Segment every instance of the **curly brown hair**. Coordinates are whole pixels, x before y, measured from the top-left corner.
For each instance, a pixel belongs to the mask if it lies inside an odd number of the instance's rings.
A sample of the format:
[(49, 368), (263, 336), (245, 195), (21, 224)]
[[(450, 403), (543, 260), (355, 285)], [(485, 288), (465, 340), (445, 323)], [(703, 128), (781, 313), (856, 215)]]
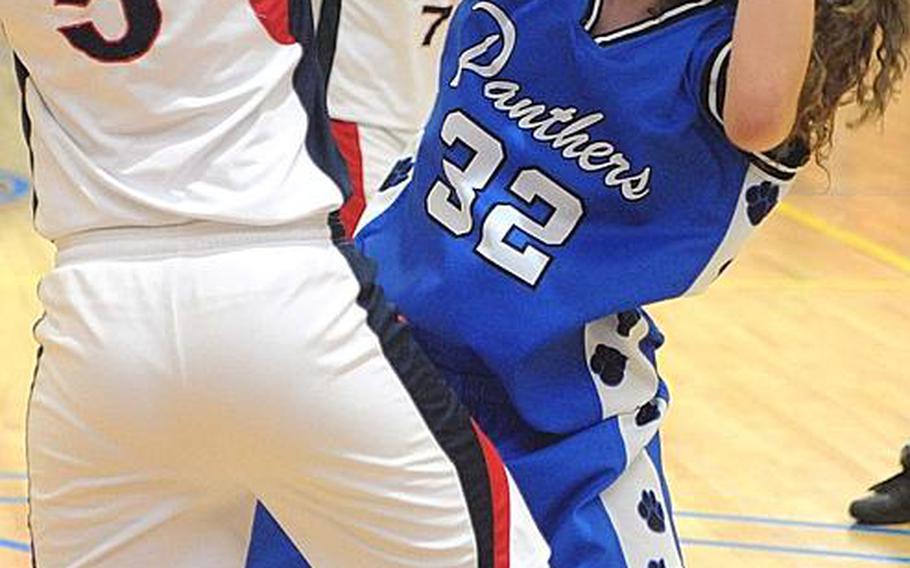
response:
[[(819, 163), (829, 155), (832, 144), (836, 111), (842, 106), (855, 103), (860, 111), (859, 118), (851, 122), (851, 126), (880, 119), (896, 93), (907, 66), (906, 46), (910, 35), (910, 0), (816, 0), (816, 12), (813, 50), (806, 79), (799, 102), (797, 118), (790, 139), (806, 145)], [(692, 0), (656, 0), (654, 11), (660, 13)]]

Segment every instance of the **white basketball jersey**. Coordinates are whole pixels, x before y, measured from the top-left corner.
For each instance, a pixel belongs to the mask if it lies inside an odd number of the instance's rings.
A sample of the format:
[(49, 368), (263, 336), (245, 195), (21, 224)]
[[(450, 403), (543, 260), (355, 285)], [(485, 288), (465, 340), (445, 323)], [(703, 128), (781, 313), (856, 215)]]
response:
[(326, 146), (311, 139), (325, 105), (312, 90), (319, 81), (306, 73), (310, 54), (300, 46), (312, 44), (310, 0), (271, 2), (267, 0), (66, 0), (46, 1), (0, 0), (0, 22), (19, 61), (17, 68), (24, 95), (26, 129), (32, 151), (37, 230), (52, 240), (79, 232), (112, 227), (170, 225), (202, 220), (248, 225), (275, 225), (326, 214), (341, 205), (342, 193), (328, 175), (319, 154)]
[(414, 131), (421, 129), (435, 98), (437, 87), (438, 66), (450, 19), (458, 0), (342, 0), (337, 46), (329, 84), (329, 111), (332, 118), (378, 127)]

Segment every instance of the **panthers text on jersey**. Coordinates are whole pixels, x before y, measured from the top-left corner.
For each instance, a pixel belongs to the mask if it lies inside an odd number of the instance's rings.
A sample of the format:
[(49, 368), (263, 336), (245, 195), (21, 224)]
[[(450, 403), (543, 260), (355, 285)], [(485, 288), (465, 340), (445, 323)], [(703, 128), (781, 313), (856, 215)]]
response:
[[(457, 11), (443, 56), (440, 93), (413, 165), (401, 162), (397, 186), (384, 192), (366, 218), (359, 239), (366, 253), (379, 261), (381, 282), (429, 350), (447, 354), (443, 363), (461, 371), (491, 373), (499, 378), (523, 419), (541, 432), (573, 432), (649, 402), (658, 389), (658, 375), (640, 354), (615, 357), (620, 376), (603, 377), (605, 317), (665, 299), (702, 291), (724, 271), (744, 242), (784, 194), (805, 154), (799, 147), (771, 156), (746, 154), (733, 147), (723, 134), (721, 113), (735, 3), (723, 0), (699, 0), (603, 37), (592, 37), (585, 24), (598, 12), (587, 0), (572, 0), (557, 10), (544, 0), (469, 1)], [(642, 329), (633, 331), (639, 342), (652, 335)]]
[(642, 305), (703, 290), (725, 270), (743, 243), (783, 196), (805, 152), (796, 147), (767, 156), (750, 156), (734, 148), (723, 134), (721, 109), (735, 13), (733, 0), (695, 0), (602, 37), (589, 32), (600, 10), (600, 1), (570, 0), (558, 6), (546, 0), (472, 0), (459, 7), (443, 55), (440, 93), (415, 158), (402, 160), (364, 218), (358, 242), (379, 263), (379, 279), (449, 383), (499, 448), (551, 547), (553, 568), (683, 567), (661, 465), (659, 429), (668, 408), (668, 390), (658, 374), (655, 353), (664, 339)]

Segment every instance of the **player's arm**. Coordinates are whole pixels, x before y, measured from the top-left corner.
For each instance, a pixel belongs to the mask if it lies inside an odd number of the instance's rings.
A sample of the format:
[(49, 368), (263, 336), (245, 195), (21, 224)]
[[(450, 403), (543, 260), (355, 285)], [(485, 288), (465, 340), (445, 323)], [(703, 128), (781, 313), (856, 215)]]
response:
[(739, 0), (733, 37), (733, 46), (727, 78), (725, 103), (723, 111), (726, 134), (731, 141), (739, 147), (750, 152), (766, 151), (780, 144), (789, 136), (795, 122), (800, 95), (808, 67), (813, 37), (815, 0)]

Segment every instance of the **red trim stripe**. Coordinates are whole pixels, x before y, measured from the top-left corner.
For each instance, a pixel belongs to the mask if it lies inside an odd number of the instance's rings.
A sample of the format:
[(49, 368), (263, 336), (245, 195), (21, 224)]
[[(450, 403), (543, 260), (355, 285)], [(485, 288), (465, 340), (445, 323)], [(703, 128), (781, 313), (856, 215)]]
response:
[(477, 430), (466, 411), (427, 356), (421, 351), (411, 335), (410, 327), (396, 320), (396, 313), (385, 300), (381, 287), (374, 283), (375, 265), (360, 255), (350, 241), (339, 239), (334, 242), (339, 251), (347, 260), (361, 287), (356, 301), (368, 314), (367, 322), (380, 341), (384, 355), (395, 371), (430, 431), (455, 468), (464, 496), (476, 545), (476, 568), (508, 568), (508, 546), (511, 521), (508, 478), (503, 465), (492, 446)]
[(495, 568), (510, 568), (510, 514), (511, 508), (509, 483), (507, 473), (501, 458), (492, 443), (472, 420), (472, 424), (483, 451), (489, 478), (492, 497), (493, 519), (493, 551)]
[(365, 209), (365, 201), (363, 167), (363, 160), (358, 127), (356, 123), (337, 120), (331, 120), (331, 126), (332, 134), (347, 165), (351, 184), (352, 192), (340, 211), (340, 217), (345, 229), (346, 236), (351, 237)]
[(291, 32), (289, 9), (290, 0), (250, 0), (250, 3), (256, 15), (271, 37), (277, 42), (284, 45), (292, 45), (297, 42)]

